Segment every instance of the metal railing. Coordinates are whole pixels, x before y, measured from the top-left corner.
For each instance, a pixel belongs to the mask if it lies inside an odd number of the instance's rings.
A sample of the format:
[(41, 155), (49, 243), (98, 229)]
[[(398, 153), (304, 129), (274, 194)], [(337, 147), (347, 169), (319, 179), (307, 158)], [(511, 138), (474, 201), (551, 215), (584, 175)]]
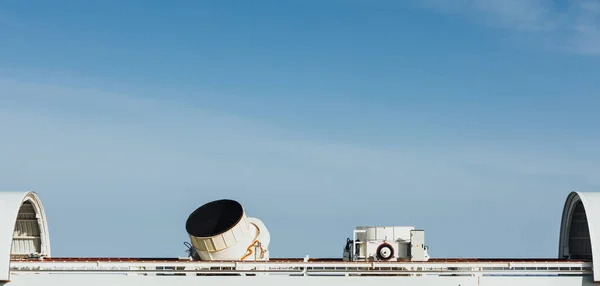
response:
[(207, 262), (181, 260), (177, 261), (57, 261), (17, 260), (11, 262), (11, 270), (12, 274), (77, 273), (95, 273), (133, 275), (159, 275), (163, 276), (176, 275), (189, 275), (193, 276), (212, 275), (253, 275), (326, 276), (435, 276), (529, 276), (588, 275), (592, 274), (592, 264), (588, 262), (552, 261), (502, 261), (480, 262), (331, 262)]

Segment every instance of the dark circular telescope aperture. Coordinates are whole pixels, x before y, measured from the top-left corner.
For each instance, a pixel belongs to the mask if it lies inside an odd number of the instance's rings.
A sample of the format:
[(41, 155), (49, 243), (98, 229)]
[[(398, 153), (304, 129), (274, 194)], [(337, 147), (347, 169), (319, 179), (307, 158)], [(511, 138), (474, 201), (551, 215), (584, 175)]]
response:
[(227, 199), (223, 199), (207, 203), (196, 209), (188, 218), (186, 222), (186, 231), (191, 235), (197, 237), (208, 237), (224, 233), (235, 225), (241, 220), (243, 212), (243, 208), (241, 204), (236, 201)]

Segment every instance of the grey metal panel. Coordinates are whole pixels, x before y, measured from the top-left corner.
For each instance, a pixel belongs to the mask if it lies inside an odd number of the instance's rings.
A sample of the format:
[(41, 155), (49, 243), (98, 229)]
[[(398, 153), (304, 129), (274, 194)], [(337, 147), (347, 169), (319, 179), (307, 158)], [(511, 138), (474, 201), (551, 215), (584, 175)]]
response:
[(596, 192), (592, 193), (588, 192), (572, 192), (568, 196), (564, 206), (559, 241), (559, 258), (568, 259), (592, 259), (594, 272), (594, 281), (600, 282), (600, 193)]
[(424, 235), (424, 231), (422, 230), (412, 230), (411, 233), (411, 261), (425, 261), (425, 256)]
[(37, 216), (35, 206), (31, 201), (27, 200), (20, 207), (13, 234), (13, 242), (11, 254), (12, 257), (19, 256), (27, 256), (32, 253), (42, 253), (41, 244), (41, 240), (40, 221)]

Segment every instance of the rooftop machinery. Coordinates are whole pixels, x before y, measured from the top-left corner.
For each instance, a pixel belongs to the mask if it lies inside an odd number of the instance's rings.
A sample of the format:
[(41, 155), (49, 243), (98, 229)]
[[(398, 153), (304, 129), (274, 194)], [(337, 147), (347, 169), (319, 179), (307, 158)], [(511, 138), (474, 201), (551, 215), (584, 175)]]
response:
[[(268, 247), (270, 242), (270, 234), (265, 225), (257, 218), (247, 217), (244, 208), (239, 202), (228, 199), (223, 199), (206, 203), (195, 210), (188, 218), (186, 222), (186, 230), (190, 238), (191, 243), (188, 250), (189, 255), (192, 259), (210, 261), (216, 260), (221, 261), (231, 260), (250, 261), (269, 261)], [(429, 259), (427, 248), (424, 244), (424, 230), (416, 230), (412, 227), (386, 226), (359, 226), (354, 231), (352, 240), (348, 239), (343, 254), (343, 261), (425, 261)]]
[[(239, 283), (281, 285), (358, 285), (376, 283), (380, 285), (460, 285), (464, 286), (499, 285), (592, 285), (600, 279), (600, 259), (598, 255), (600, 231), (600, 193), (570, 193), (564, 205), (560, 231), (558, 258), (544, 259), (486, 259), (482, 258), (458, 259), (430, 258), (424, 238), (424, 231), (410, 226), (359, 226), (354, 229), (352, 237), (347, 239), (341, 258), (272, 258), (269, 250), (271, 235), (260, 219), (249, 217), (240, 202), (228, 199), (217, 200), (201, 205), (190, 214), (185, 223), (185, 229), (189, 236), (188, 257), (159, 258), (113, 258), (51, 257), (49, 235), (44, 208), (35, 192), (0, 192), (0, 253), (4, 258), (0, 257), (0, 286), (39, 285), (160, 285), (235, 284)], [(154, 276), (170, 277), (165, 280)]]
[(224, 199), (207, 203), (196, 209), (188, 218), (185, 226), (191, 241), (188, 252), (192, 259), (210, 261), (215, 260), (222, 261), (226, 260), (257, 261), (265, 261), (269, 259), (268, 247), (270, 242), (270, 234), (265, 225), (258, 218), (247, 217), (244, 209), (238, 201)]
[(424, 230), (417, 230), (411, 226), (359, 226), (354, 231), (352, 240), (348, 238), (343, 254), (343, 261), (429, 261), (428, 248), (424, 243)]
[[(228, 199), (221, 199), (204, 204), (191, 213), (186, 222), (186, 229), (191, 241), (188, 251), (190, 257), (195, 260), (214, 261), (238, 260), (245, 261), (269, 261), (268, 247), (270, 242), (270, 234), (265, 225), (257, 218), (247, 217), (244, 208), (239, 202)], [(348, 239), (343, 254), (343, 261), (425, 261), (429, 259), (427, 248), (424, 244), (424, 230), (414, 230), (414, 227), (388, 226), (359, 226), (354, 231), (352, 240)]]

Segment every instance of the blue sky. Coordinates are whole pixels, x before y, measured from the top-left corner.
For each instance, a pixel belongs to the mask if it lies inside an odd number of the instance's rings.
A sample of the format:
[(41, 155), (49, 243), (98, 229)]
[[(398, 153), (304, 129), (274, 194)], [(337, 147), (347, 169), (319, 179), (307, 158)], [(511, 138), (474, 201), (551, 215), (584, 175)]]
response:
[(185, 219), (196, 207), (210, 200), (226, 197), (242, 201), (249, 215), (262, 219), (272, 233), (271, 257), (311, 256), (340, 257), (345, 241), (356, 225), (412, 225), (425, 230), (432, 257), (556, 257), (562, 203), (570, 191), (599, 191), (600, 115), (600, 6), (594, 1), (492, 0), (362, 1), (100, 1), (95, 3), (76, 1), (6, 1), (0, 2), (0, 189), (37, 191), (46, 204), (54, 256), (184, 256)]

